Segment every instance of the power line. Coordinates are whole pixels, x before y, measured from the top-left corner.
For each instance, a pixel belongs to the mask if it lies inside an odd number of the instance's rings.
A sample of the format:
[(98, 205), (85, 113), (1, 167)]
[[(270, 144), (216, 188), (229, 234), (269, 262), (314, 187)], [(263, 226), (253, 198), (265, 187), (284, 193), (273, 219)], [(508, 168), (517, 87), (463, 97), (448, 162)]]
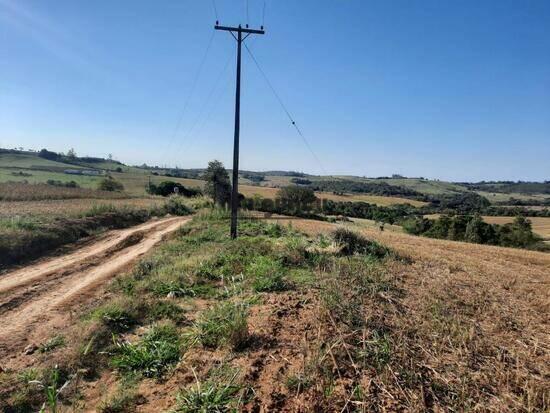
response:
[(212, 0), (212, 2), (215, 14), (216, 20), (219, 20), (218, 16), (218, 12), (216, 4), (216, 1), (214, 0)]
[(263, 70), (259, 64), (259, 63), (246, 43), (243, 43), (245, 47), (253, 61), (276, 98), (299, 135), (302, 139), (305, 145), (325, 175), (328, 175), (323, 165), (313, 150), (308, 141), (296, 123), (293, 117), (290, 113), (286, 106)]
[[(228, 67), (231, 60), (234, 56), (234, 53), (231, 53), (228, 57), (220, 73), (216, 79), (212, 87), (197, 116), (191, 126), (187, 131), (177, 148), (178, 149), (174, 152), (178, 154), (184, 149), (187, 149), (189, 145), (189, 138), (205, 112), (206, 109), (211, 100), (212, 97)], [(185, 143), (185, 146), (182, 145)]]
[(171, 146), (177, 135), (181, 126), (183, 119), (195, 90), (200, 76), (212, 45), (215, 34), (215, 30), (213, 30), (209, 40), (204, 54), (194, 78), (190, 92), (187, 97), (182, 110), (178, 118), (175, 129), (169, 142), (165, 150), (165, 153), (170, 150)]

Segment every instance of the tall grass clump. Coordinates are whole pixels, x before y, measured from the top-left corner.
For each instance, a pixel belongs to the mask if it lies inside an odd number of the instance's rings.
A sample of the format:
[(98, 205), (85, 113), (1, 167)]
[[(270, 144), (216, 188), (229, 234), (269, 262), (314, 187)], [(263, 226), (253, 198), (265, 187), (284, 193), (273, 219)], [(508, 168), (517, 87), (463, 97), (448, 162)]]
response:
[(124, 342), (116, 344), (115, 356), (112, 360), (112, 365), (121, 371), (129, 373), (131, 372), (140, 373), (147, 377), (161, 377), (167, 369), (179, 361), (180, 357), (181, 343), (180, 337), (177, 329), (172, 325), (168, 324), (166, 325), (156, 325), (152, 327), (142, 340), (135, 344)]
[(248, 315), (248, 310), (244, 303), (223, 302), (209, 309), (202, 313), (198, 320), (196, 321), (192, 330), (188, 337), (192, 345), (195, 341), (207, 348), (217, 348), (223, 346), (228, 346), (235, 350), (243, 348), (247, 342), (249, 337), (248, 325), (247, 321)]

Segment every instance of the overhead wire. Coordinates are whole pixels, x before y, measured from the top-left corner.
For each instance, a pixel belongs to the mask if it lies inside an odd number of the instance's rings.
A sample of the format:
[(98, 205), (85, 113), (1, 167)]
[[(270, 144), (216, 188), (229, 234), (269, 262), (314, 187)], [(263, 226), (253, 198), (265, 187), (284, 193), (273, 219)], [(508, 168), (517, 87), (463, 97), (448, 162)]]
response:
[(264, 71), (248, 46), (244, 41), (243, 43), (246, 49), (262, 76), (273, 93), (277, 100), (289, 119), (291, 123), (296, 130), (298, 134), (301, 138), (306, 147), (309, 151), (318, 164), (323, 173), (327, 176), (327, 173), (322, 163), (313, 150), (311, 146), (303, 133), (296, 123), (296, 122), (284, 103), (280, 96), (277, 92)]
[(173, 133), (164, 152), (164, 156), (170, 150), (173, 143), (181, 127), (182, 122), (184, 117), (186, 113), (192, 97), (196, 88), (197, 84), (203, 69), (213, 42), (213, 39), (215, 35), (215, 30), (212, 30), (212, 32), (208, 42), (207, 47), (200, 63), (198, 69), (196, 73), (189, 93), (187, 97), (181, 112), (180, 113)]
[(212, 0), (212, 2), (213, 6), (216, 19), (217, 22), (219, 20), (218, 16), (218, 12), (216, 4), (216, 0)]
[(189, 138), (191, 134), (199, 122), (205, 112), (206, 108), (210, 102), (211, 99), (214, 93), (217, 88), (220, 81), (226, 71), (230, 61), (234, 56), (235, 53), (231, 53), (228, 57), (224, 65), (222, 70), (218, 76), (212, 87), (197, 116), (189, 129), (182, 139), (175, 153), (179, 155), (182, 150), (186, 150), (188, 147), (190, 142)]

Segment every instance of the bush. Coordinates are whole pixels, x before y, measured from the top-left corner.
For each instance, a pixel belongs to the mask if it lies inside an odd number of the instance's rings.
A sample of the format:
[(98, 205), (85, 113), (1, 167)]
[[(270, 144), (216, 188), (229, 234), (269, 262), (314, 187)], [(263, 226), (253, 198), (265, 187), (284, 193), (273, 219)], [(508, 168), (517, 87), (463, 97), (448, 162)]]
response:
[(187, 197), (191, 197), (198, 196), (202, 194), (200, 190), (192, 188), (187, 188), (181, 184), (176, 182), (170, 181), (164, 181), (157, 185), (153, 184), (148, 185), (147, 192), (153, 195), (168, 196), (176, 194)]
[(332, 236), (336, 244), (341, 247), (341, 252), (345, 255), (362, 254), (371, 255), (380, 258), (386, 257), (390, 253), (389, 249), (381, 245), (375, 241), (369, 240), (361, 235), (347, 229), (339, 228), (332, 233)]
[(193, 212), (191, 208), (185, 204), (182, 198), (177, 196), (171, 196), (168, 200), (163, 207), (165, 211), (165, 213), (174, 215), (183, 216), (189, 215)]
[(112, 192), (119, 192), (124, 190), (124, 188), (123, 184), (113, 179), (109, 178), (104, 178), (106, 179), (101, 180), (98, 185), (98, 189), (100, 190)]
[(306, 212), (311, 210), (313, 205), (317, 199), (313, 190), (309, 188), (297, 186), (288, 186), (280, 189), (277, 195), (277, 199), (282, 203), (284, 209), (296, 211), (302, 211)]

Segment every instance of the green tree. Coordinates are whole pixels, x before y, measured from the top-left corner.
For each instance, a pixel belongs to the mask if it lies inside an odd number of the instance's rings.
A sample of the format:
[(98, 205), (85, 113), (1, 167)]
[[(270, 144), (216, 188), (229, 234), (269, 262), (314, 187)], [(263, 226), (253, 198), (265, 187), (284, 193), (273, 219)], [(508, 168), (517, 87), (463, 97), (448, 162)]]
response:
[(280, 189), (277, 195), (277, 199), (282, 205), (283, 209), (306, 212), (311, 210), (314, 204), (317, 199), (313, 190), (307, 187), (293, 186), (288, 186)]
[(117, 191), (121, 191), (125, 190), (123, 184), (111, 178), (106, 178), (102, 180), (101, 180), (98, 185), (98, 189), (104, 191), (108, 191), (113, 192)]
[(74, 148), (70, 148), (68, 152), (67, 153), (67, 157), (71, 159), (75, 159), (77, 156), (76, 152), (75, 152)]
[(203, 176), (206, 182), (204, 190), (205, 194), (209, 196), (219, 205), (223, 206), (229, 203), (231, 196), (231, 185), (228, 173), (223, 165), (220, 161), (215, 160), (210, 162)]

